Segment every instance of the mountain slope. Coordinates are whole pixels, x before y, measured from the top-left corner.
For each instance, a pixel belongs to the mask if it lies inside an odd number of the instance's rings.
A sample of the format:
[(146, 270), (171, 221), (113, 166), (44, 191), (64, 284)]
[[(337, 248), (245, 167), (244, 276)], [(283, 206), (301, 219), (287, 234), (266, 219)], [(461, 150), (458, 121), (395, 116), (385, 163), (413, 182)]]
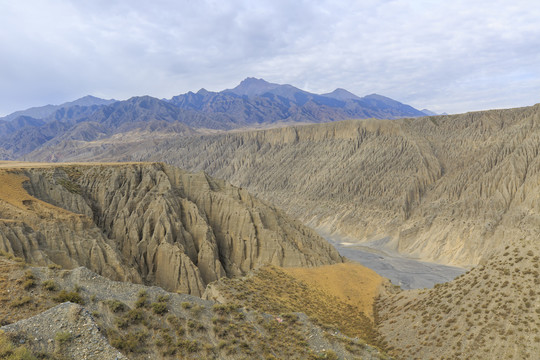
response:
[[(23, 122), (21, 126), (8, 128), (7, 126), (15, 123), (20, 124), (22, 119), (15, 120), (2, 127), (0, 123), (0, 144), (4, 150), (10, 153), (12, 158), (19, 157), (37, 149), (58, 146), (64, 147), (69, 145), (101, 139), (109, 139), (115, 135), (137, 131), (161, 133), (190, 134), (196, 133), (184, 123), (192, 121), (196, 123), (198, 117), (192, 114), (188, 116), (180, 109), (166, 102), (149, 97), (137, 97), (124, 101), (115, 102), (108, 106), (75, 106), (58, 110), (44, 120), (36, 120)], [(186, 121), (181, 123), (180, 118)]]
[[(381, 346), (371, 316), (374, 297), (383, 289), (383, 279), (369, 270), (357, 264), (347, 263), (316, 268), (311, 268), (306, 271), (293, 271), (272, 267), (259, 268), (245, 277), (233, 279), (223, 279), (210, 285), (203, 297), (212, 299), (216, 298), (223, 303), (237, 303), (249, 309), (255, 309), (278, 316), (281, 314), (301, 312), (306, 314), (314, 322), (323, 326), (337, 329), (347, 336), (359, 338), (373, 346)], [(337, 276), (351, 283), (348, 292), (341, 288), (336, 287), (329, 279)], [(371, 308), (362, 306), (353, 299), (346, 299), (345, 294), (362, 298), (371, 302)]]
[(200, 295), (208, 283), (225, 276), (237, 276), (266, 263), (283, 266), (311, 266), (341, 262), (338, 252), (311, 230), (288, 218), (271, 206), (251, 196), (245, 191), (209, 177), (202, 173), (193, 174), (161, 164), (78, 165), (62, 166), (31, 164), (17, 167), (8, 164), (9, 169), (1, 169), (3, 189), (1, 201), (0, 249), (39, 264), (55, 263), (70, 268), (82, 265), (113, 279), (159, 285), (169, 290)]
[(343, 89), (337, 89), (332, 93), (320, 95), (307, 92), (290, 85), (283, 85), (266, 82), (262, 79), (246, 78), (235, 88), (218, 92), (209, 92), (203, 89), (196, 93), (189, 93), (173, 97), (170, 102), (181, 108), (198, 110), (207, 115), (229, 124), (229, 128), (250, 126), (263, 124), (299, 122), (304, 123), (318, 123), (357, 118), (380, 118), (393, 119), (403, 117), (425, 116), (425, 114), (407, 105), (402, 104), (394, 100), (377, 95), (371, 95), (361, 98)]

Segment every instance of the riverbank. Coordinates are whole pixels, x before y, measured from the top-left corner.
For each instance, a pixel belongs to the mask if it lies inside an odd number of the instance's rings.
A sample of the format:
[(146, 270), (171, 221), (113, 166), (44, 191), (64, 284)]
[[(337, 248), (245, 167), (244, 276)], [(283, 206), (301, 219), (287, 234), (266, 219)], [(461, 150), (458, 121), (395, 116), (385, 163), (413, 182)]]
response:
[(435, 284), (447, 282), (466, 272), (468, 269), (421, 261), (414, 259), (395, 253), (391, 253), (382, 249), (369, 247), (364, 244), (359, 244), (345, 241), (336, 236), (326, 234), (319, 232), (322, 237), (323, 237), (337, 249), (341, 255), (351, 260), (359, 263), (373, 270), (382, 276), (390, 279), (392, 283), (399, 286), (405, 290), (423, 288), (432, 288)]

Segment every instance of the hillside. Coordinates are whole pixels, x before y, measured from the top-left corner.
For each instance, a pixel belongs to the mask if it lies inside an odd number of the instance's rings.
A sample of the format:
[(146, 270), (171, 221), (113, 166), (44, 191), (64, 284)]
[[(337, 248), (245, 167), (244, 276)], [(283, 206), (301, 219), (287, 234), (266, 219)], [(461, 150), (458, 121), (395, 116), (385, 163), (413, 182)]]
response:
[(104, 278), (82, 267), (66, 271), (53, 265), (48, 268), (32, 267), (9, 254), (0, 254), (0, 266), (3, 276), (9, 280), (9, 286), (0, 287), (1, 316), (0, 333), (0, 357), (11, 354), (14, 359), (80, 359), (99, 360), (132, 359), (252, 359), (256, 358), (275, 359), (336, 359), (341, 358), (390, 359), (384, 353), (360, 340), (347, 337), (333, 329), (316, 325), (302, 313), (285, 312), (278, 314), (284, 321), (278, 322), (275, 315), (266, 313), (258, 309), (246, 309), (235, 303), (222, 304), (187, 295), (167, 292), (161, 288), (114, 281)]
[[(302, 312), (313, 322), (327, 329), (334, 329), (352, 338), (358, 338), (372, 346), (384, 347), (385, 345), (380, 339), (373, 318), (373, 307), (376, 297), (389, 286), (389, 282), (358, 264), (347, 263), (307, 269), (283, 269), (271, 266), (260, 268), (241, 278), (229, 279), (223, 278), (209, 286), (203, 297), (221, 302), (225, 304), (236, 303), (248, 309), (254, 309), (278, 316), (288, 313)], [(337, 286), (333, 281), (339, 276), (344, 282), (350, 284), (348, 288)]]
[[(476, 265), (495, 248), (511, 239), (534, 238), (537, 223), (540, 165), (538, 147), (540, 136), (540, 105), (525, 108), (479, 112), (458, 115), (396, 120), (358, 120), (266, 130), (168, 139), (148, 146), (143, 142), (134, 147), (119, 145), (113, 148), (101, 142), (89, 143), (80, 150), (60, 149), (55, 154), (64, 159), (106, 159), (161, 160), (195, 171), (203, 170), (216, 177), (225, 179), (275, 204), (306, 223), (330, 233), (335, 232), (354, 241), (373, 241), (372, 245), (385, 247), (423, 259), (461, 266)], [(49, 156), (44, 153), (35, 153), (37, 159)]]
[(240, 276), (254, 268), (268, 263), (281, 266), (312, 266), (342, 262), (336, 250), (314, 232), (286, 216), (270, 205), (253, 197), (246, 191), (211, 178), (203, 173), (192, 174), (176, 168), (157, 163), (55, 165), (51, 164), (15, 164), (3, 162), (0, 171), (0, 249), (40, 265), (55, 264), (68, 268), (83, 266), (111, 279), (158, 285), (169, 290), (198, 295), (204, 291), (206, 284), (225, 276)]
[(540, 252), (538, 239), (510, 242), (487, 261), (449, 283), (440, 284), (429, 290), (411, 290), (388, 296), (384, 296), (377, 302), (379, 330), (392, 352), (397, 358), (410, 359), (537, 359), (540, 352), (540, 297), (539, 256)]

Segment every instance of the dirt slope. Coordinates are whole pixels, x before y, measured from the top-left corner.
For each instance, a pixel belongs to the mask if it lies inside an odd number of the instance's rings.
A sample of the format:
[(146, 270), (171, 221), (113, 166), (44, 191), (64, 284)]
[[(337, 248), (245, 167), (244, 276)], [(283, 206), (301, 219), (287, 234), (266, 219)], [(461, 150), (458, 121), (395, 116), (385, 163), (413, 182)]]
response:
[(530, 241), (523, 240), (516, 243), (510, 243), (484, 264), (480, 265), (453, 281), (428, 290), (411, 290), (384, 297), (377, 303), (379, 330), (397, 358), (414, 359), (537, 359), (540, 352), (540, 253), (538, 240)]

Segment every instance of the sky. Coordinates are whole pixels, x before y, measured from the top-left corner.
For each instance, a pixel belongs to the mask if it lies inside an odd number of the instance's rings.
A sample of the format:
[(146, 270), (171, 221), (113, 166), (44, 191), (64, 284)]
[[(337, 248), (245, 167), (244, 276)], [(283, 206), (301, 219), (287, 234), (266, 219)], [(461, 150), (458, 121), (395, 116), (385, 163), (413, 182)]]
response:
[(379, 0), (346, 1), (334, 0), (244, 0), (124, 0), (63, 1), (59, 0), (0, 1), (0, 116), (31, 107), (68, 102), (89, 94), (103, 98), (121, 100), (141, 95), (165, 98), (202, 88), (212, 91), (233, 88), (246, 77), (262, 78), (272, 83), (289, 84), (313, 93), (325, 93), (343, 87), (359, 96), (377, 93), (421, 109), (426, 108), (436, 112), (459, 113), (477, 110), (526, 106), (540, 102), (540, 2), (536, 0), (439, 0)]

